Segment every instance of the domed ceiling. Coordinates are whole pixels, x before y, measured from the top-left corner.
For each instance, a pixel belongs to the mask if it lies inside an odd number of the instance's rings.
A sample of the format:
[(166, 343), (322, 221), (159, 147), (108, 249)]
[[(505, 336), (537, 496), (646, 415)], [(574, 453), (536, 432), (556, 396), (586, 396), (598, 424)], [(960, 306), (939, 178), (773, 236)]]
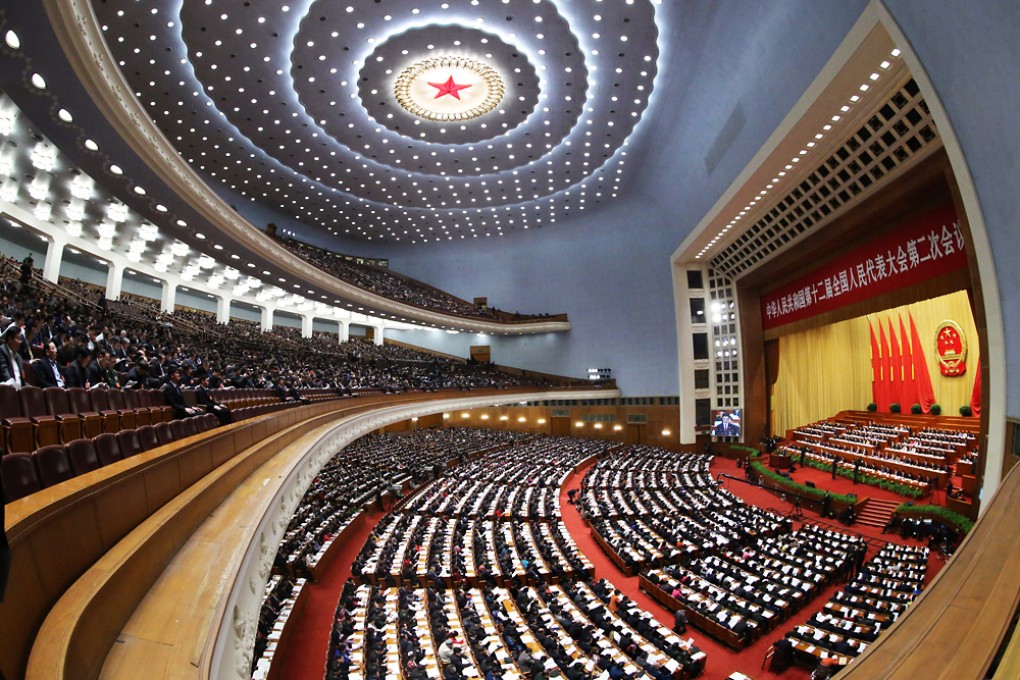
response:
[(349, 238), (417, 243), (487, 236), (550, 225), (616, 197), (626, 179), (626, 145), (650, 102), (658, 61), (656, 14), (660, 0), (298, 0), (289, 3), (228, 0), (180, 0), (159, 3), (122, 0), (92, 0), (108, 44), (137, 97), (177, 150), (195, 169), (237, 193), (326, 232)]

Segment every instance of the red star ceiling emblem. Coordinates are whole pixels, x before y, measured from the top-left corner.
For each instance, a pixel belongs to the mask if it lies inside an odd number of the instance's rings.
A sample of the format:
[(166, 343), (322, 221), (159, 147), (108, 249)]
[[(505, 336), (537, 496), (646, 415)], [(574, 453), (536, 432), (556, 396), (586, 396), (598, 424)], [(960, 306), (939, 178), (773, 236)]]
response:
[(429, 82), (428, 84), (433, 87), (437, 88), (438, 92), (433, 99), (438, 99), (446, 95), (451, 95), (460, 101), (459, 91), (465, 89), (469, 88), (473, 85), (467, 84), (461, 85), (455, 83), (452, 74), (445, 83), (437, 83)]

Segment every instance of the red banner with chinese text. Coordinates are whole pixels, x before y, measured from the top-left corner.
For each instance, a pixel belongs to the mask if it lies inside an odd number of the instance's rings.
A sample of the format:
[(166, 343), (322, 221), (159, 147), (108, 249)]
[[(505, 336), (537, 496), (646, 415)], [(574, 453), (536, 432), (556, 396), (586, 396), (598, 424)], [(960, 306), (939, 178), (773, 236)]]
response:
[(837, 309), (862, 300), (959, 270), (967, 266), (963, 237), (955, 211), (951, 202), (922, 215), (895, 231), (878, 237), (846, 254), (835, 261), (761, 297), (762, 326), (767, 330)]

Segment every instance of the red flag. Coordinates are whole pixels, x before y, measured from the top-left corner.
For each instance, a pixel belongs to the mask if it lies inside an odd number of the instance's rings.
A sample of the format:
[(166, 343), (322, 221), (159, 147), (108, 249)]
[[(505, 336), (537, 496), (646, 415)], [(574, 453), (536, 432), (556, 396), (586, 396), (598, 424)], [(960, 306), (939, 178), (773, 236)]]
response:
[(914, 321), (912, 315), (908, 313), (910, 321), (912, 352), (912, 359), (916, 393), (918, 402), (922, 407), (923, 413), (929, 413), (931, 405), (936, 402), (930, 375), (928, 370), (923, 346)]
[(974, 385), (970, 402), (971, 411), (974, 417), (980, 417), (981, 405), (981, 371), (980, 356), (975, 367), (975, 376)]
[(904, 323), (901, 315), (898, 315), (899, 327), (899, 340), (901, 348), (901, 369), (903, 384), (903, 400), (911, 405), (915, 403), (920, 403), (916, 386), (913, 368), (912, 353), (912, 349)]
[(873, 373), (872, 401), (881, 409), (885, 401), (883, 387), (882, 362), (882, 357), (877, 339), (869, 319), (869, 327), (871, 347), (871, 361)]
[(890, 398), (892, 402), (900, 403), (903, 412), (909, 412), (911, 404), (903, 402), (902, 385), (902, 379), (901, 362), (899, 344), (895, 335), (891, 318), (888, 321), (888, 337), (890, 349), (888, 364), (889, 368), (890, 394)]
[(890, 355), (889, 345), (886, 338), (884, 327), (879, 319), (879, 338), (882, 357), (881, 365), (882, 371), (882, 388), (881, 392), (882, 400), (879, 404), (879, 411), (888, 412), (890, 405), (895, 399), (892, 393), (891, 387), (889, 357)]

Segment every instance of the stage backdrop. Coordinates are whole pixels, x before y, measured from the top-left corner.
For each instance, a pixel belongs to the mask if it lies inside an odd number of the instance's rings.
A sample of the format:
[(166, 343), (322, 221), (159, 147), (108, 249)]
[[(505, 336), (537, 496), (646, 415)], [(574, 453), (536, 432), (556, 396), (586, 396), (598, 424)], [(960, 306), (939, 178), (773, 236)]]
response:
[[(840, 411), (850, 409), (864, 410), (871, 401), (879, 402), (887, 412), (889, 402), (899, 399), (880, 381), (877, 400), (874, 379), (884, 381), (893, 359), (887, 359), (883, 347), (888, 348), (894, 359), (903, 353), (896, 353), (896, 347), (912, 348), (910, 319), (913, 318), (936, 403), (941, 405), (943, 415), (957, 415), (961, 406), (970, 404), (975, 379), (979, 371), (978, 338), (967, 294), (960, 292), (789, 335), (779, 338), (779, 371), (773, 395), (774, 432), (781, 435), (787, 430), (829, 417)], [(946, 377), (940, 367), (936, 346), (936, 333), (945, 320), (954, 322), (959, 326), (967, 346), (964, 374)], [(903, 361), (890, 371), (894, 376), (910, 375), (911, 367)], [(872, 365), (872, 328), (879, 348), (880, 361)], [(918, 396), (912, 402), (900, 404), (904, 413), (909, 413), (913, 403), (922, 401)], [(890, 337), (890, 321), (895, 341), (895, 348)]]

